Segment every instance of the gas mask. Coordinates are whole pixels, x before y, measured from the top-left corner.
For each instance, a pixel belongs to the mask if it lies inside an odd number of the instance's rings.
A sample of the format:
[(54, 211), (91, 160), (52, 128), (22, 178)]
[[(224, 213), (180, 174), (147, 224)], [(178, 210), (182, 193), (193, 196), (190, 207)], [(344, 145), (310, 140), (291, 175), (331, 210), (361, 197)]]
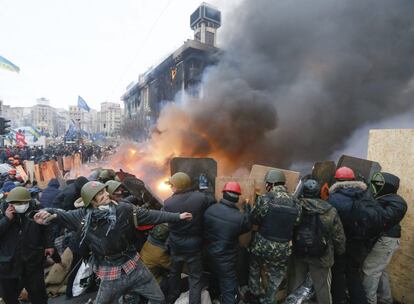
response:
[(29, 206), (29, 203), (25, 203), (27, 204), (18, 204), (20, 205), (15, 204), (13, 205), (15, 209), (16, 213), (24, 213), (28, 210)]

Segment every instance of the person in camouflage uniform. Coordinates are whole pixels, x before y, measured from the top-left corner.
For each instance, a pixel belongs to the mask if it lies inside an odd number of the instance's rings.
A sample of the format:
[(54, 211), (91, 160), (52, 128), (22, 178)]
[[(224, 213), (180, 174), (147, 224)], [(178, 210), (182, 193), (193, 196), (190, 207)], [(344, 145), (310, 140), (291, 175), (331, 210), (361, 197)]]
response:
[[(255, 207), (252, 212), (252, 223), (258, 226), (258, 230), (255, 234), (249, 249), (251, 254), (249, 280), (248, 284), (252, 303), (272, 304), (275, 303), (275, 299), (278, 288), (286, 274), (289, 257), (291, 254), (291, 243), (294, 226), (299, 222), (301, 210), (297, 200), (292, 197), (287, 191), (285, 184), (286, 180), (282, 171), (273, 169), (267, 172), (265, 179), (267, 193), (258, 197)], [(261, 270), (264, 266), (267, 285), (264, 289), (264, 294), (261, 293)]]
[[(346, 239), (341, 220), (335, 208), (327, 202), (320, 199), (320, 191), (321, 187), (317, 181), (313, 179), (307, 179), (303, 185), (303, 197), (299, 200), (302, 207), (302, 216), (301, 223), (296, 231), (293, 243), (293, 254), (291, 258), (291, 263), (289, 267), (288, 283), (290, 291), (294, 291), (304, 282), (309, 272), (315, 291), (318, 304), (332, 304), (331, 289), (331, 268), (334, 263), (334, 254), (341, 257), (345, 252), (345, 247)], [(305, 226), (311, 223), (308, 219), (312, 219), (315, 214), (319, 217), (321, 234), (314, 230), (310, 230), (313, 226)], [(320, 240), (313, 239), (314, 243), (310, 242), (305, 234), (306, 241), (300, 238), (305, 236), (297, 231), (306, 229), (313, 234), (313, 237), (320, 235)], [(305, 243), (308, 247), (300, 247)], [(316, 253), (314, 249), (319, 249)]]
[(148, 238), (140, 252), (141, 256), (143, 262), (151, 272), (159, 283), (161, 280), (163, 275), (169, 272), (171, 266), (171, 262), (166, 243), (169, 233), (168, 225), (164, 223), (158, 225), (153, 228), (149, 234)]

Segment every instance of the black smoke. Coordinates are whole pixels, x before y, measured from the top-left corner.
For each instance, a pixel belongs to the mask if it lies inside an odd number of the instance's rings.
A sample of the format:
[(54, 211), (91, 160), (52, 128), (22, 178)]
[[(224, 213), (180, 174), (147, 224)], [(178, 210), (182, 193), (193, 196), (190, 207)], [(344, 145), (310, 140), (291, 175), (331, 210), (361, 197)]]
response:
[(186, 128), (175, 129), (173, 111), (167, 107), (161, 114), (162, 134), (157, 139), (178, 137), (184, 154), (198, 156), (218, 155), (233, 164), (232, 168), (259, 163), (288, 168), (295, 162), (311, 162), (327, 159), (334, 152), (340, 150), (355, 131), (367, 124), (380, 122), (405, 113), (410, 113), (414, 116), (414, 0), (349, 0), (345, 1), (331, 0), (246, 0), (223, 19), (222, 42), (223, 54), (218, 64), (206, 72), (203, 83), (203, 94), (201, 98), (175, 105), (186, 118)]

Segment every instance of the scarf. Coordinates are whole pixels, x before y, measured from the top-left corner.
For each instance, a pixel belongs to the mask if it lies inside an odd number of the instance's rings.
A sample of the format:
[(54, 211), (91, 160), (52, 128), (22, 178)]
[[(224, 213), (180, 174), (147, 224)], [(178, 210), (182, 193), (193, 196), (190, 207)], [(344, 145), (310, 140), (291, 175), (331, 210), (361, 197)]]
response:
[(97, 223), (100, 221), (105, 221), (109, 223), (109, 226), (106, 232), (105, 236), (108, 236), (109, 232), (114, 229), (115, 226), (117, 221), (115, 205), (111, 203), (110, 206), (111, 207), (107, 210), (101, 210), (97, 208), (89, 209), (84, 219), (84, 224), (82, 228), (80, 244), (81, 246), (85, 239), (88, 232), (91, 226), (92, 222)]

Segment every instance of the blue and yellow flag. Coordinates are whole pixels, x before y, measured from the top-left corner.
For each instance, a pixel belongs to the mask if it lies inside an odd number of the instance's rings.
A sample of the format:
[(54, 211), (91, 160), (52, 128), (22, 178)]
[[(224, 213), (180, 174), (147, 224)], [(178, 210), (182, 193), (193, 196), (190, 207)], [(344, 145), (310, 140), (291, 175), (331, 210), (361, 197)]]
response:
[(15, 72), (19, 73), (20, 69), (19, 67), (13, 64), (13, 63), (1, 56), (0, 57), (0, 68), (1, 68)]

